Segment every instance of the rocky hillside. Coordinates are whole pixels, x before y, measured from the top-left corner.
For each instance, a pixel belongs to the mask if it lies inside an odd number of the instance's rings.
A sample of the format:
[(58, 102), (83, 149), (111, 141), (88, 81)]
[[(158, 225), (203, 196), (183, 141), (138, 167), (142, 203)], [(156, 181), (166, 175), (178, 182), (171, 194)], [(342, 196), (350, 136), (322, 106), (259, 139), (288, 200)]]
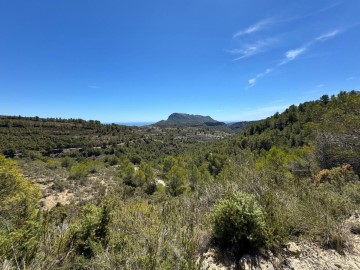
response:
[(157, 126), (171, 126), (192, 127), (204, 127), (221, 126), (226, 127), (226, 124), (222, 122), (215, 120), (209, 116), (195, 115), (183, 113), (174, 113), (169, 116), (167, 120), (163, 120), (156, 123), (154, 124)]

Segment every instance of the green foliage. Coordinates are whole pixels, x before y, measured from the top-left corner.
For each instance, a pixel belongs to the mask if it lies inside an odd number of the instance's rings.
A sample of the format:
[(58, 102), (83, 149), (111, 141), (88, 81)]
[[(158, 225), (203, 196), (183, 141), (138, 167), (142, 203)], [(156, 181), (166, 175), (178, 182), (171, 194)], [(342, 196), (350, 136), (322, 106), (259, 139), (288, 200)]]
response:
[(154, 178), (155, 175), (153, 170), (149, 164), (145, 162), (142, 162), (140, 166), (140, 170), (144, 172), (146, 179), (147, 182), (151, 182), (155, 179)]
[(61, 162), (61, 166), (66, 168), (70, 168), (75, 164), (75, 160), (70, 157), (67, 156), (63, 158)]
[(171, 168), (171, 169), (167, 174), (168, 184), (167, 189), (169, 193), (173, 196), (178, 196), (184, 193), (186, 189), (187, 179), (185, 170), (176, 165)]
[(172, 168), (174, 166), (177, 164), (177, 160), (172, 156), (168, 156), (164, 159), (163, 164), (163, 171), (164, 173), (168, 173)]
[(266, 246), (266, 238), (267, 240), (265, 218), (263, 213), (253, 195), (237, 192), (228, 198), (220, 200), (214, 207), (212, 214), (213, 229), (215, 241), (225, 248), (234, 248), (237, 255)]
[(86, 160), (72, 166), (70, 169), (69, 174), (69, 178), (72, 179), (82, 179), (86, 177), (87, 177), (88, 174), (97, 172), (98, 168), (102, 165), (99, 161), (93, 160)]
[(134, 164), (140, 165), (138, 164), (140, 164), (142, 159), (141, 158), (139, 155), (135, 155), (130, 157), (130, 161)]
[(15, 162), (0, 155), (0, 257), (18, 256), (18, 259), (28, 260), (32, 258), (36, 250), (37, 242), (38, 224), (36, 221), (38, 217), (37, 212), (38, 202), (40, 198), (40, 192), (33, 182), (24, 178), (20, 172)]
[(46, 167), (50, 169), (54, 170), (59, 167), (60, 164), (59, 163), (57, 160), (49, 159), (47, 159), (46, 162)]
[(109, 231), (108, 227), (111, 219), (111, 215), (110, 206), (105, 202), (103, 206), (99, 207), (92, 204), (88, 204), (83, 207), (80, 214), (81, 218), (77, 222), (73, 223), (68, 232), (65, 246), (68, 248), (74, 249), (76, 255), (78, 255), (88, 259), (94, 256), (101, 248), (105, 248), (109, 241)]
[(120, 159), (114, 155), (111, 156), (107, 158), (107, 162), (108, 162), (110, 166), (112, 166), (116, 165), (120, 163)]
[(289, 168), (289, 163), (294, 157), (285, 153), (285, 152), (275, 147), (273, 147), (267, 152), (264, 151), (262, 157), (258, 160), (256, 164), (256, 168), (260, 170), (265, 170), (269, 175), (274, 180), (277, 185), (283, 182), (287, 179), (291, 178), (291, 174)]
[(219, 174), (224, 166), (225, 166), (226, 160), (227, 159), (225, 155), (218, 154), (214, 153), (209, 153), (206, 158), (209, 163), (209, 164), (208, 168), (210, 173), (215, 176)]
[[(278, 250), (288, 240), (308, 239), (341, 252), (348, 247), (346, 236), (342, 232), (344, 220), (360, 205), (359, 158), (359, 92), (341, 93), (335, 97), (322, 96), (319, 100), (290, 107), (285, 111), (246, 127), (245, 132), (217, 142), (200, 144), (196, 143), (197, 137), (214, 134), (204, 128), (128, 128), (115, 125), (103, 125), (95, 121), (9, 117), (0, 117), (0, 150), (15, 155), (24, 171), (31, 176), (33, 171), (46, 172), (53, 183), (51, 192), (67, 190), (73, 193), (78, 202), (67, 206), (58, 206), (46, 212), (38, 208), (40, 194), (34, 184), (22, 177), (14, 161), (0, 156), (0, 266), (6, 258), (13, 268), (40, 269), (54, 268), (63, 269), (198, 269), (197, 256), (214, 243), (237, 256), (263, 247)], [(63, 181), (68, 172), (70, 179), (84, 179), (93, 172), (98, 172), (89, 182), (93, 189), (77, 185), (83, 181)], [(100, 179), (106, 180), (102, 193), (97, 184)], [(167, 186), (156, 184), (162, 178)], [(83, 193), (90, 202), (81, 201)], [(104, 160), (108, 165), (100, 169)], [(116, 176), (123, 181), (112, 181)], [(215, 241), (209, 244), (212, 234)]]
[(190, 170), (189, 179), (189, 185), (192, 191), (194, 191), (200, 183), (201, 181), (202, 176), (200, 170), (194, 165), (193, 164)]

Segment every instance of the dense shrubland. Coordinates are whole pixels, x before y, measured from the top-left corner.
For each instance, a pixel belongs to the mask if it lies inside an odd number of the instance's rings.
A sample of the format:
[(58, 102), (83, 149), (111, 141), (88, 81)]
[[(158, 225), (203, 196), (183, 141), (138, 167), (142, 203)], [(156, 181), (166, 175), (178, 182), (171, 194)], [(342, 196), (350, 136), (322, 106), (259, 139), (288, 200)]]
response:
[(20, 167), (25, 168), (23, 164), (42, 164), (47, 170), (64, 173), (69, 181), (85, 185), (90, 182), (78, 181), (111, 169), (113, 173), (113, 181), (108, 183), (107, 192), (98, 193), (90, 200), (68, 205), (58, 205), (48, 211), (41, 210), (38, 203), (40, 195), (36, 186), (22, 176), (15, 162), (8, 158), (0, 157), (0, 261), (4, 267), (25, 269), (197, 269), (202, 253), (210, 247), (215, 246), (227, 256), (235, 259), (245, 253), (260, 252), (266, 248), (278, 253), (288, 240), (305, 239), (314, 241), (327, 248), (332, 248), (340, 252), (350, 248), (348, 240), (342, 232), (342, 223), (360, 205), (360, 191), (359, 172), (360, 146), (358, 138), (360, 131), (360, 96), (357, 92), (341, 93), (334, 97), (323, 96), (320, 100), (289, 107), (286, 111), (249, 126), (245, 132), (222, 141), (205, 145), (201, 144), (191, 144), (191, 150), (171, 151), (151, 159), (148, 150), (138, 151), (121, 145), (102, 148), (97, 152), (74, 150), (51, 157), (43, 153), (26, 150), (22, 158), (18, 158)]

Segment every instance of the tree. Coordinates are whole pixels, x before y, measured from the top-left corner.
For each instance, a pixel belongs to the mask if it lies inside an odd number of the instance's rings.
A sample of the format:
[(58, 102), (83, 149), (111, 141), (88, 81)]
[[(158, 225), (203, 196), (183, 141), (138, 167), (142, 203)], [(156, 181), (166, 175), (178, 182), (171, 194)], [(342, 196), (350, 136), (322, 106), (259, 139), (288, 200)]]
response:
[(163, 164), (163, 171), (164, 173), (168, 173), (177, 162), (175, 158), (172, 156), (168, 156), (164, 159)]
[(209, 164), (208, 168), (210, 173), (215, 176), (218, 175), (223, 168), (226, 162), (227, 158), (225, 155), (218, 154), (214, 153), (209, 153), (207, 156), (207, 160), (209, 163)]
[(329, 103), (329, 99), (330, 100), (328, 95), (324, 95), (320, 97), (320, 102), (321, 100), (322, 104), (327, 105), (325, 104)]
[(182, 194), (186, 189), (186, 185), (187, 181), (186, 174), (185, 170), (176, 165), (172, 167), (172, 169), (168, 172), (167, 176), (168, 180), (168, 189), (169, 193), (173, 196), (177, 196)]

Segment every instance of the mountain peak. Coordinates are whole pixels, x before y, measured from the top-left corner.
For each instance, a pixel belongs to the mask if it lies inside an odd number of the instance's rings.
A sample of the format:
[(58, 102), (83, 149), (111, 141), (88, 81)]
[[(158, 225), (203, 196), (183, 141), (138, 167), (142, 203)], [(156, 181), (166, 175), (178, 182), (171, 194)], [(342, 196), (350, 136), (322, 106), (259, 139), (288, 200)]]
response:
[(163, 120), (156, 123), (155, 125), (162, 126), (172, 126), (193, 127), (197, 127), (222, 126), (226, 126), (226, 124), (215, 120), (209, 116), (196, 115), (192, 114), (182, 113), (172, 113), (168, 118), (167, 120)]
[(196, 115), (184, 113), (173, 113), (168, 117), (167, 121), (177, 122), (186, 121), (193, 121), (201, 123), (210, 122), (218, 122), (209, 116)]

